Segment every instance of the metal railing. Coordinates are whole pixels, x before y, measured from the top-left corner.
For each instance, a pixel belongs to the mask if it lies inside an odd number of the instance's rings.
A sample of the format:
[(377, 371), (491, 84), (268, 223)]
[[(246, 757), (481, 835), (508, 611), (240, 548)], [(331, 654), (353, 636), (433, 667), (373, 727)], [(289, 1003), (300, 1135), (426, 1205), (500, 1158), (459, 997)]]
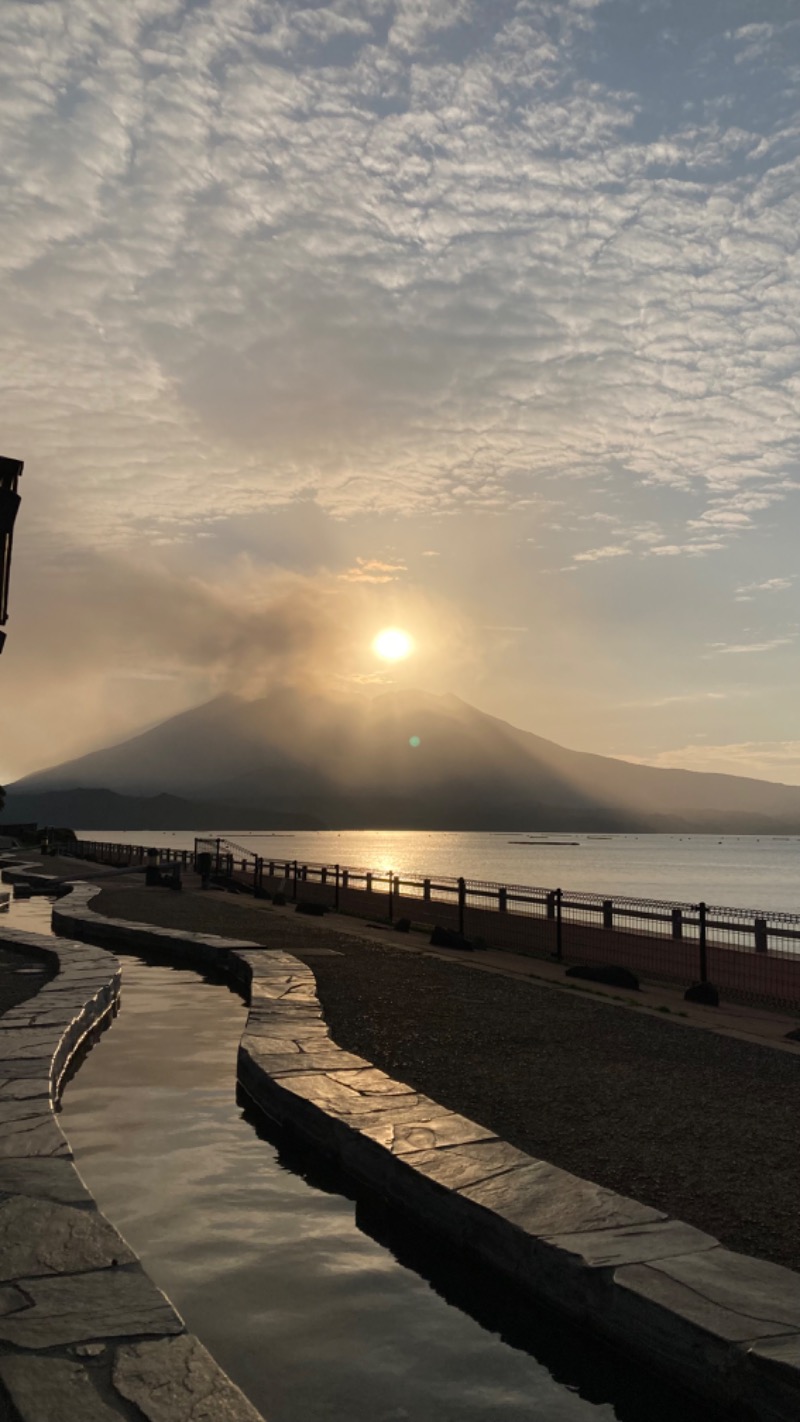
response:
[(591, 893), (418, 873), (258, 856), (225, 838), (196, 838), (194, 852), (82, 841), (64, 847), (63, 852), (113, 863), (143, 864), (157, 855), (159, 863), (193, 864), (200, 853), (209, 855), (212, 878), (228, 887), (271, 897), (281, 891), (289, 901), (314, 902), (352, 915), (450, 928), (464, 938), (483, 945), (572, 964), (616, 964), (648, 979), (680, 984), (711, 983), (725, 996), (800, 1011), (800, 914)]

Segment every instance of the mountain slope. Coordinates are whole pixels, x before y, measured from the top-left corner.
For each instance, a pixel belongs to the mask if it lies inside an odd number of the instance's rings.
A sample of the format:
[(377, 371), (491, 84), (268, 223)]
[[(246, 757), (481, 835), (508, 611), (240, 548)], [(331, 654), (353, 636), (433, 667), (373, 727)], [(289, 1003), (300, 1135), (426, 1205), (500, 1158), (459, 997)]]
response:
[(32, 775), (9, 787), (9, 808), (23, 794), (95, 788), (141, 797), (164, 793), (282, 815), (301, 812), (335, 826), (375, 825), (441, 828), (575, 827), (714, 829), (800, 830), (800, 788), (734, 776), (653, 768), (565, 748), (479, 711), (456, 697), (394, 691), (372, 699), (306, 697), (281, 689), (255, 702), (226, 695), (175, 717), (123, 743)]

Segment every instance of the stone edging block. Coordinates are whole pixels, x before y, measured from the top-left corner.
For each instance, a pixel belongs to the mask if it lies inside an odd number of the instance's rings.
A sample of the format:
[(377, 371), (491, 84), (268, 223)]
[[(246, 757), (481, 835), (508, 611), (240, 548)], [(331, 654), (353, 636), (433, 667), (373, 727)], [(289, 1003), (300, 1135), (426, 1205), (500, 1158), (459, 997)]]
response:
[(239, 1051), (238, 1077), (245, 1090), (268, 1116), (320, 1147), (358, 1181), (390, 1198), (398, 1208), (496, 1269), (537, 1300), (543, 1300), (715, 1404), (730, 1410), (749, 1406), (761, 1422), (795, 1422), (800, 1412), (800, 1276), (784, 1268), (730, 1252), (702, 1231), (521, 1152), (485, 1128), (446, 1109), (331, 1042), (310, 968), (289, 954), (234, 941), (100, 918), (86, 908), (98, 889), (82, 886), (68, 902), (55, 905), (52, 919), (58, 931), (160, 951), (203, 964), (216, 960), (249, 995), (250, 1011)]
[[(186, 1422), (200, 1414), (233, 1422), (262, 1422), (261, 1417), (186, 1327), (164, 1294), (152, 1282), (125, 1241), (101, 1213), (80, 1178), (55, 1113), (66, 1070), (83, 1043), (110, 1023), (118, 1005), (121, 965), (111, 952), (81, 942), (3, 928), (0, 922), (0, 946), (40, 958), (56, 968), (56, 975), (33, 996), (0, 1016), (0, 1380), (24, 1422), (118, 1422), (131, 1417), (131, 1403), (148, 1422)], [(73, 890), (75, 901), (85, 905), (98, 889), (83, 884)]]

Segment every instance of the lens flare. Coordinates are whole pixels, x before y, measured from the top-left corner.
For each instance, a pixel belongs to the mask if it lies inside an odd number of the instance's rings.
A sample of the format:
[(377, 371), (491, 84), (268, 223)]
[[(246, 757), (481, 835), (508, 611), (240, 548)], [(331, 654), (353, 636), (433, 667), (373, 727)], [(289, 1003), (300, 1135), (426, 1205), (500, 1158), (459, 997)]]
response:
[(391, 627), (379, 631), (372, 644), (373, 650), (382, 659), (388, 661), (397, 661), (408, 657), (414, 649), (414, 643), (409, 634), (399, 628)]

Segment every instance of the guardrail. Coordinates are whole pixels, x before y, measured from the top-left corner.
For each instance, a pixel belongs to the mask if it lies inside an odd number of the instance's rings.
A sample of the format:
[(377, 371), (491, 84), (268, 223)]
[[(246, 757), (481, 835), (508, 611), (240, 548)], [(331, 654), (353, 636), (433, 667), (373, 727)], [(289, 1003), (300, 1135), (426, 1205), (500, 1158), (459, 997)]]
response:
[(283, 892), (290, 901), (312, 901), (353, 915), (446, 926), (468, 939), (484, 941), (487, 946), (553, 959), (566, 963), (614, 963), (646, 977), (680, 984), (712, 983), (726, 996), (800, 1011), (800, 914), (598, 894), (417, 873), (262, 857), (224, 838), (196, 838), (194, 852), (80, 840), (62, 848), (62, 852), (114, 864), (176, 863), (189, 867), (202, 852), (210, 856), (210, 872), (218, 882), (262, 896)]

